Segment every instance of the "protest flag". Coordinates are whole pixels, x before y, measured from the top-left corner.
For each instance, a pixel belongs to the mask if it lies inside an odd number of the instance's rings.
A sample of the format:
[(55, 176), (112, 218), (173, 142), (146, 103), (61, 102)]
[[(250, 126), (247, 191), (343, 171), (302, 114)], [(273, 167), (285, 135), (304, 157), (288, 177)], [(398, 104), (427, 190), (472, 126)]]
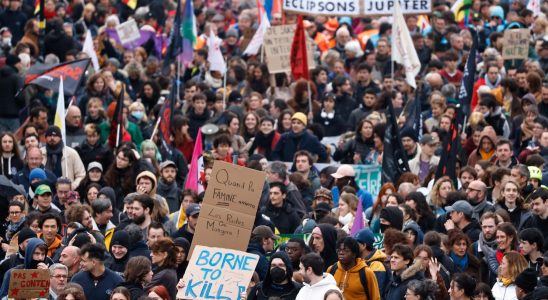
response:
[(66, 136), (65, 115), (66, 117), (65, 108), (65, 100), (63, 86), (63, 78), (64, 77), (60, 76), (60, 80), (58, 92), (58, 96), (55, 115), (54, 120), (54, 125), (60, 128), (61, 132), (62, 139), (66, 144)]
[(264, 4), (264, 8), (266, 13), (269, 20), (270, 22), (272, 19), (272, 15), (275, 14), (281, 14), (282, 12), (282, 4), (281, 0), (265, 0)]
[(404, 127), (411, 128), (416, 133), (419, 140), (422, 136), (423, 132), (423, 124), (422, 111), (421, 102), (419, 96), (419, 91), (418, 87), (415, 91), (415, 96), (414, 100), (409, 104), (411, 109), (409, 109)]
[(108, 140), (109, 143), (112, 148), (117, 148), (122, 141), (127, 139), (128, 134), (125, 128), (124, 120), (123, 116), (124, 100), (124, 94), (125, 88), (122, 84), (122, 88), (118, 97), (115, 108), (114, 113), (112, 117), (111, 124), (111, 128)]
[[(478, 39), (476, 31), (474, 29), (470, 29), (472, 36), (473, 41), (465, 67), (463, 76), (458, 96), (458, 102), (461, 106), (463, 112), (466, 116), (469, 113), (473, 94), (473, 89), (475, 80), (476, 68), (476, 60), (478, 44)], [(460, 123), (464, 120), (460, 120), (461, 116), (460, 115), (458, 122)]]
[(308, 62), (306, 44), (306, 36), (304, 27), (303, 22), (303, 16), (299, 14), (296, 30), (293, 39), (291, 49), (290, 59), (291, 71), (293, 78), (293, 80), (297, 80), (301, 78), (308, 80), (309, 78)]
[(455, 21), (458, 23), (461, 28), (466, 28), (471, 22), (470, 13), (471, 7), (472, 9), (473, 0), (457, 0), (451, 8), (451, 10), (453, 13), (455, 17)]
[(460, 142), (458, 126), (458, 120), (460, 112), (460, 108), (457, 108), (457, 111), (453, 117), (451, 126), (449, 132), (446, 136), (443, 142), (442, 148), (442, 152), (440, 158), (439, 164), (436, 171), (436, 180), (444, 176), (449, 176), (457, 187), (457, 175), (456, 171), (457, 157), (459, 150), (460, 146)]
[(355, 236), (355, 234), (359, 231), (364, 228), (363, 208), (363, 206), (362, 197), (359, 197), (359, 201), (356, 213), (352, 227), (350, 232), (351, 236)]
[(210, 34), (207, 41), (208, 47), (208, 53), (209, 71), (218, 71), (222, 74), (225, 74), (226, 70), (226, 65), (221, 49), (221, 45), (223, 41), (210, 29)]
[(198, 193), (200, 192), (199, 184), (198, 182), (200, 178), (200, 169), (199, 162), (202, 158), (203, 149), (202, 140), (202, 133), (200, 128), (198, 132), (194, 147), (189, 171), (185, 184), (185, 189), (190, 189)]
[(186, 1), (186, 2), (182, 18), (182, 41), (183, 45), (182, 56), (182, 60), (183, 64), (187, 65), (188, 63), (192, 62), (193, 58), (194, 45), (196, 41), (197, 37), (196, 20), (194, 14), (193, 1)]
[(177, 100), (177, 81), (178, 80), (174, 79), (172, 84), (171, 89), (169, 96), (165, 99), (160, 112), (158, 116), (160, 118), (160, 123), (158, 128), (159, 136), (158, 140), (160, 144), (159, 150), (164, 160), (171, 158), (173, 151), (172, 145), (170, 137), (171, 131), (171, 121), (172, 121), (175, 108), (175, 103)]
[(402, 65), (405, 69), (406, 81), (411, 87), (416, 88), (416, 83), (415, 78), (421, 70), (421, 64), (416, 51), (405, 20), (399, 2), (395, 0), (394, 4), (395, 6), (393, 18), (394, 22), (392, 32), (392, 60)]
[(124, 4), (133, 10), (135, 10), (137, 6), (137, 0), (122, 0), (123, 5)]
[(431, 29), (431, 26), (426, 15), (420, 15), (417, 22), (417, 26), (418, 26), (421, 32), (428, 31), (432, 30)]
[(169, 43), (164, 60), (162, 71), (166, 76), (169, 72), (169, 66), (170, 62), (176, 58), (180, 54), (182, 50), (182, 41), (183, 39), (182, 34), (181, 11), (181, 0), (177, 0), (177, 5), (175, 15), (169, 40)]
[(263, 16), (261, 19), (260, 24), (255, 33), (253, 37), (246, 48), (243, 54), (248, 56), (255, 55), (259, 52), (260, 47), (262, 46), (264, 41), (264, 37), (268, 28), (271, 26), (269, 20), (263, 12)]
[(387, 126), (385, 133), (383, 144), (382, 177), (382, 183), (392, 182), (395, 183), (404, 172), (409, 172), (410, 169), (408, 163), (407, 157), (401, 141), (401, 138), (392, 103), (392, 99), (388, 99), (387, 118)]
[(25, 80), (25, 85), (34, 84), (42, 87), (46, 89), (55, 90), (57, 89), (60, 83), (60, 77), (63, 76), (64, 84), (64, 95), (73, 96), (80, 85), (83, 75), (87, 68), (90, 62), (89, 58), (64, 63), (52, 66), (48, 66), (43, 64), (37, 64), (36, 68), (32, 67), (28, 70)]
[(95, 72), (99, 72), (100, 68), (97, 55), (95, 50), (93, 46), (93, 43), (91, 31), (88, 28), (82, 51), (88, 55), (91, 59), (92, 64), (95, 71)]

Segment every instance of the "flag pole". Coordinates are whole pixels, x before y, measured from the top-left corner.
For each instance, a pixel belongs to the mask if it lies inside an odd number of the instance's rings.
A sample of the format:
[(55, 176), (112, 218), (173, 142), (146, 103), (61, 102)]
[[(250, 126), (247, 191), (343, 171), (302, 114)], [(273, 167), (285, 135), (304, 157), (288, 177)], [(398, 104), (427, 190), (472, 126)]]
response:
[[(311, 91), (310, 80), (307, 80), (307, 89), (308, 99), (309, 113), (313, 113), (312, 110), (312, 106)], [(310, 123), (312, 123), (311, 120)]]
[(264, 63), (264, 59), (265, 53), (264, 46), (265, 45), (261, 46), (261, 57), (260, 59), (261, 63)]
[(160, 123), (162, 118), (161, 116), (158, 116), (158, 119), (154, 127), (151, 137), (152, 140), (156, 134)]
[(226, 108), (226, 100), (227, 92), (226, 88), (227, 82), (228, 64), (228, 61), (226, 56), (225, 55), (225, 60), (226, 68), (223, 80), (223, 110), (227, 109)]

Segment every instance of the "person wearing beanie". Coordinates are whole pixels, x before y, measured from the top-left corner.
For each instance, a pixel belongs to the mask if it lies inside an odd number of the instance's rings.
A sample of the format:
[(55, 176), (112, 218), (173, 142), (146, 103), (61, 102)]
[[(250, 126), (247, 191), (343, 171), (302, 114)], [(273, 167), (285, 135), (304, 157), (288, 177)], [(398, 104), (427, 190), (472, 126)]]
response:
[(239, 36), (238, 31), (234, 28), (229, 28), (226, 32), (224, 41), (222, 49), (223, 50), (223, 54), (227, 56), (227, 59), (230, 59), (230, 57), (237, 56), (241, 56), (242, 52), (239, 46)]
[(537, 281), (538, 281), (537, 277), (538, 273), (535, 269), (531, 268), (527, 268), (517, 275), (515, 280), (516, 288), (516, 295), (518, 300), (525, 300), (534, 299), (532, 293), (537, 285)]
[(114, 234), (111, 241), (109, 250), (110, 256), (105, 262), (105, 266), (121, 275), (124, 271), (126, 267), (126, 264), (129, 258), (129, 254), (128, 256), (130, 246), (129, 239), (129, 235), (126, 231), (122, 230), (117, 230)]
[(381, 233), (385, 231), (385, 230), (389, 228), (393, 228), (400, 231), (403, 229), (403, 212), (397, 207), (386, 207), (381, 210), (379, 218), (380, 218), (380, 223)]
[(85, 168), (81, 159), (77, 152), (72, 148), (64, 145), (59, 127), (55, 126), (50, 126), (47, 130), (45, 135), (46, 137), (46, 145), (41, 149), (44, 159), (45, 168), (51, 171), (58, 177), (64, 176), (70, 179), (72, 183), (72, 190), (76, 189), (79, 185), (81, 181), (85, 178), (86, 174)]
[(360, 257), (362, 258), (375, 274), (378, 284), (381, 296), (383, 294), (385, 283), (388, 279), (387, 272), (384, 262), (387, 258), (387, 255), (383, 252), (374, 248), (374, 235), (372, 231), (368, 228), (364, 228), (359, 231), (354, 235), (354, 239), (358, 241), (360, 252)]
[(10, 269), (16, 266), (24, 263), (25, 252), (27, 247), (26, 241), (32, 238), (36, 238), (37, 237), (36, 233), (29, 228), (25, 227), (19, 231), (16, 235), (11, 238), (17, 239), (18, 243), (18, 251), (15, 253), (10, 255), (0, 263), (0, 275), (3, 279), (4, 274)]
[(190, 244), (188, 240), (182, 237), (178, 237), (173, 240), (175, 245), (177, 249), (177, 255), (176, 259), (177, 267), (176, 272), (177, 270), (177, 278), (180, 279), (183, 277), (188, 265), (188, 261), (187, 258), (190, 248)]
[(286, 162), (290, 162), (293, 161), (294, 155), (298, 150), (306, 150), (314, 156), (318, 162), (325, 162), (327, 159), (327, 154), (326, 149), (320, 142), (317, 137), (308, 132), (306, 128), (308, 121), (307, 117), (304, 113), (298, 112), (291, 117), (292, 121), (291, 130), (283, 134), (282, 135), (273, 152), (272, 155), (273, 160), (278, 160)]
[(414, 132), (412, 128), (411, 128), (407, 126), (403, 128), (400, 132), (402, 144), (407, 156), (408, 161), (409, 161), (415, 158), (420, 151), (420, 147), (417, 142), (418, 142), (418, 138), (417, 137), (416, 132)]

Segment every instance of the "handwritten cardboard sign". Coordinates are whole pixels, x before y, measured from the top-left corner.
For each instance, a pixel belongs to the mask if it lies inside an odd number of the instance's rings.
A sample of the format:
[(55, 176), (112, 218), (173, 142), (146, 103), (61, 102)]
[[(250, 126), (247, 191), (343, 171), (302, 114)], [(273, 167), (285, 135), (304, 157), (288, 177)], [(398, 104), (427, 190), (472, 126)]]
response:
[(222, 248), (208, 247), (197, 245), (191, 258), (183, 279), (186, 285), (178, 291), (177, 299), (240, 299), (241, 293), (245, 292), (252, 276), (259, 259), (258, 255), (235, 250), (231, 250)]
[[(267, 59), (267, 63), (270, 73), (281, 73), (291, 71), (290, 58), (290, 53), (294, 35), (296, 28), (296, 24), (291, 24), (289, 25), (273, 26), (268, 28), (264, 38), (265, 52)], [(310, 39), (307, 38), (307, 47), (308, 65), (309, 69), (315, 68), (314, 53), (314, 42)]]
[(266, 176), (262, 172), (216, 160), (213, 166), (211, 176), (201, 209), (189, 257), (196, 245), (209, 246), (223, 245), (223, 248), (245, 251), (249, 241)]
[(504, 31), (503, 54), (503, 60), (520, 59), (528, 59), (529, 44), (530, 38), (530, 33), (529, 29), (513, 29)]
[(127, 44), (132, 42), (140, 38), (141, 36), (139, 29), (134, 19), (131, 19), (117, 26), (116, 29), (117, 33), (122, 44)]
[(8, 298), (22, 299), (33, 298), (47, 298), (49, 294), (50, 279), (48, 270), (40, 269), (12, 269), (10, 279), (8, 295)]

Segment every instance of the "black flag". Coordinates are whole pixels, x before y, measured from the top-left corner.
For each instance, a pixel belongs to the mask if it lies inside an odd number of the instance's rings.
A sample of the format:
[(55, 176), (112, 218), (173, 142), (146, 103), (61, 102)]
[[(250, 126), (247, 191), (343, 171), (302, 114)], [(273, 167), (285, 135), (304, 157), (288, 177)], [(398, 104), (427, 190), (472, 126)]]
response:
[(183, 39), (182, 32), (181, 2), (183, 0), (177, 0), (177, 4), (176, 8), (175, 17), (173, 22), (172, 29), (169, 40), (169, 42), (163, 64), (162, 71), (164, 75), (168, 75), (170, 70), (169, 67), (171, 61), (175, 59), (182, 51), (182, 43)]
[(409, 167), (407, 157), (401, 141), (401, 138), (392, 103), (392, 98), (388, 99), (387, 120), (387, 126), (383, 143), (384, 144), (382, 170), (382, 180), (383, 184), (387, 182), (396, 182), (403, 173), (410, 171)]
[(457, 187), (457, 175), (456, 171), (457, 157), (460, 147), (460, 140), (458, 126), (458, 120), (460, 116), (460, 106), (457, 111), (453, 117), (451, 126), (449, 132), (446, 136), (443, 142), (442, 148), (442, 152), (437, 170), (436, 171), (436, 180), (444, 176), (449, 176)]
[[(461, 106), (465, 115), (469, 114), (475, 79), (476, 69), (476, 61), (478, 42), (476, 30), (469, 28), (472, 35), (473, 43), (471, 48), (469, 54), (465, 67), (463, 76), (458, 96), (458, 102)], [(460, 123), (464, 121), (459, 118), (464, 116), (459, 116), (458, 122)]]
[(69, 95), (71, 96), (75, 94), (76, 90), (79, 86), (85, 72), (91, 60), (92, 59), (87, 58), (85, 59), (73, 61), (51, 66), (40, 64), (30, 68), (27, 73), (25, 80), (25, 85), (34, 84), (54, 91), (58, 89), (60, 82), (60, 76), (64, 77), (63, 78), (64, 92), (65, 96)]
[(172, 155), (172, 144), (170, 140), (171, 128), (171, 121), (172, 121), (175, 108), (175, 104), (177, 100), (177, 86), (178, 82), (174, 78), (171, 88), (170, 94), (165, 100), (162, 106), (159, 116), (161, 119), (158, 128), (159, 135), (158, 139), (159, 143), (159, 150), (164, 160), (170, 159)]

